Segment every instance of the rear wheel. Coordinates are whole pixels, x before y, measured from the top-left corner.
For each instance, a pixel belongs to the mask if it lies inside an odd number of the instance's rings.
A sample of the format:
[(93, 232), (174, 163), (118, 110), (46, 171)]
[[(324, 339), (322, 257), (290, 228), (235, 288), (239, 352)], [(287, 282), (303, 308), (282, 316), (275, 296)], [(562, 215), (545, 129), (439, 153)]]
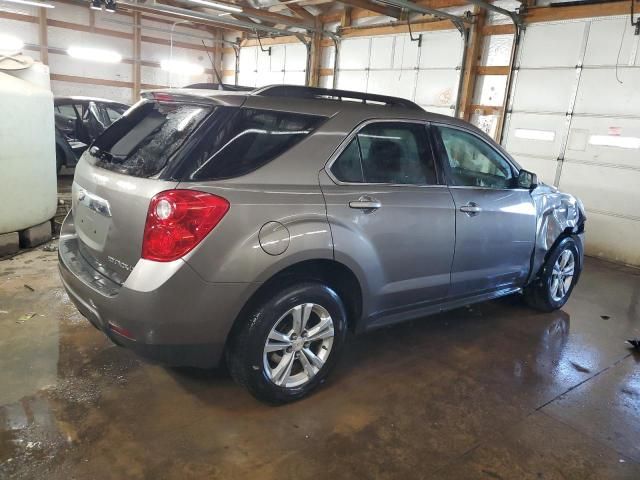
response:
[(580, 257), (577, 245), (573, 238), (567, 237), (558, 243), (558, 244), (548, 257), (536, 280), (524, 289), (524, 298), (528, 305), (542, 311), (549, 312), (560, 308), (567, 302), (581, 272)]
[(248, 321), (236, 332), (227, 351), (227, 361), (232, 377), (239, 383), (247, 387), (251, 394), (260, 400), (275, 404), (290, 402), (304, 397), (324, 381), (335, 364), (346, 334), (346, 316), (343, 303), (335, 292), (325, 285), (314, 282), (305, 282), (277, 292), (265, 298), (249, 317)]

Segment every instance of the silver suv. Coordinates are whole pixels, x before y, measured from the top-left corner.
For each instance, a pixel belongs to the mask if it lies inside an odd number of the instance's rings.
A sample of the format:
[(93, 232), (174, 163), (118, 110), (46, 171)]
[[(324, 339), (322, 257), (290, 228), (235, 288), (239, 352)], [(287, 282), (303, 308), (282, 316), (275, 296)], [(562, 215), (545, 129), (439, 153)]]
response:
[(546, 312), (564, 306), (582, 270), (585, 212), (578, 199), (541, 183), (482, 132), (462, 120), (429, 113), (407, 100), (353, 92), (289, 86), (275, 86), (247, 92), (182, 89), (150, 92), (101, 135), (78, 162), (73, 185), (73, 207), (62, 228), (59, 252), (61, 277), (68, 294), (83, 315), (114, 342), (167, 364), (213, 367), (224, 357), (233, 377), (259, 399), (275, 404), (300, 398), (322, 383), (336, 362), (348, 330), (357, 333), (521, 291), (527, 303)]

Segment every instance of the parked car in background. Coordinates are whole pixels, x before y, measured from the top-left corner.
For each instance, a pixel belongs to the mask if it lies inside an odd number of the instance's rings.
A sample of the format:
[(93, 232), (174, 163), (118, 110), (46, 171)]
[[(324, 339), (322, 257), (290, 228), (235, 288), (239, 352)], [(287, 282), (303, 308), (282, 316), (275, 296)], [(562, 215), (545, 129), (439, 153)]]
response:
[(528, 305), (546, 312), (563, 307), (578, 279), (583, 265), (584, 208), (577, 198), (538, 181), (536, 175), (520, 167), (500, 145), (466, 121), (427, 112), (408, 100), (353, 92), (289, 86), (272, 86), (250, 92), (180, 89), (144, 93), (144, 100), (100, 136), (77, 164), (73, 186), (73, 206), (61, 229), (59, 252), (61, 278), (70, 298), (85, 317), (112, 340), (145, 356), (178, 365), (214, 366), (225, 356), (232, 376), (258, 398), (276, 404), (301, 398), (320, 384), (336, 362), (348, 329), (356, 333), (510, 294), (523, 293)]
[(94, 139), (123, 114), (129, 107), (128, 105), (104, 99), (73, 96), (75, 97), (54, 97), (54, 107), (56, 134), (56, 166), (58, 173), (62, 167), (73, 167), (77, 164), (78, 160)]

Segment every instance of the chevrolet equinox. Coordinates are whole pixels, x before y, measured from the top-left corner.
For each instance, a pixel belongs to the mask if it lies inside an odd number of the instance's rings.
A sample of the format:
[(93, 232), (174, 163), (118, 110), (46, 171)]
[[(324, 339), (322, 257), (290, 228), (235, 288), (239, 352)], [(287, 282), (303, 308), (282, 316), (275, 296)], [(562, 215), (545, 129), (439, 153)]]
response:
[(323, 382), (336, 362), (348, 331), (356, 333), (519, 292), (531, 307), (547, 312), (565, 305), (583, 266), (584, 207), (577, 198), (537, 181), (536, 175), (521, 168), (502, 147), (467, 122), (425, 111), (412, 102), (398, 98), (345, 91), (293, 86), (272, 86), (248, 92), (182, 89), (145, 92), (142, 99), (96, 139), (77, 164), (72, 190), (73, 206), (62, 227), (59, 251), (60, 275), (70, 298), (85, 317), (115, 343), (164, 364), (213, 367), (225, 358), (232, 377), (263, 402), (282, 403), (299, 399)]

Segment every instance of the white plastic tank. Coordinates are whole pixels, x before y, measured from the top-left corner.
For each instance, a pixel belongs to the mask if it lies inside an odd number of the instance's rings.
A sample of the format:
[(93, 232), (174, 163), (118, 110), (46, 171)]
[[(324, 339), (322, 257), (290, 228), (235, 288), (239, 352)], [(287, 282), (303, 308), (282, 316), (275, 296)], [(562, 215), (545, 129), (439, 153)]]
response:
[(51, 219), (56, 212), (57, 194), (53, 95), (49, 87), (49, 68), (37, 62), (25, 69), (14, 70), (10, 69), (3, 70), (0, 64), (0, 233), (19, 231)]

